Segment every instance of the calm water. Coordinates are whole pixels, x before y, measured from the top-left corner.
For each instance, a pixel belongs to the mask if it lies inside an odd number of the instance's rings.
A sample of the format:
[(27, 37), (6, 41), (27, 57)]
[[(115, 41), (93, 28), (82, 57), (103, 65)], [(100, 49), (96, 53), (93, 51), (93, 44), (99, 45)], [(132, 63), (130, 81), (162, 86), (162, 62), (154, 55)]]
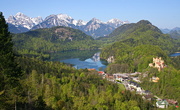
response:
[(169, 55), (172, 57), (176, 56), (180, 56), (180, 53), (176, 53)]
[(87, 50), (85, 51), (68, 51), (64, 52), (52, 53), (51, 55), (51, 59), (49, 60), (54, 61), (58, 61), (63, 62), (68, 64), (72, 64), (75, 68), (80, 69), (84, 69), (86, 68), (91, 69), (93, 68), (97, 70), (104, 70), (106, 68), (107, 62), (102, 60), (100, 60), (99, 54), (100, 54), (99, 50)]

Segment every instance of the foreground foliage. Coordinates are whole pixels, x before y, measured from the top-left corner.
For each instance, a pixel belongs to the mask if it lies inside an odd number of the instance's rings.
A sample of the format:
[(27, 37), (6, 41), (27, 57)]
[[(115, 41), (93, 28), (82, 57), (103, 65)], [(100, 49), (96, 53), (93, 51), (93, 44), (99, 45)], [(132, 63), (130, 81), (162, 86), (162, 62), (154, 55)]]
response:
[(6, 104), (11, 104), (16, 103), (17, 97), (19, 91), (19, 87), (20, 83), (19, 82), (20, 78), (22, 75), (20, 69), (18, 68), (14, 58), (15, 57), (13, 51), (13, 43), (11, 42), (12, 38), (12, 37), (8, 31), (8, 27), (5, 21), (4, 17), (0, 11), (0, 105), (2, 109)]
[[(179, 98), (180, 89), (180, 85), (179, 87), (180, 83), (179, 79), (180, 77), (180, 69), (178, 69), (178, 70), (170, 66), (166, 68), (160, 72), (157, 72), (155, 73), (151, 71), (148, 72), (148, 77), (144, 78), (143, 79), (143, 83), (140, 85), (144, 88), (151, 91), (158, 96), (163, 99), (173, 99), (178, 101), (179, 103), (180, 101), (180, 96)], [(156, 83), (150, 81), (150, 78), (152, 78), (152, 76), (156, 76), (160, 78), (160, 80)]]
[(45, 62), (34, 59), (26, 58), (19, 58), (18, 56), (17, 61), (25, 74), (22, 79), (21, 82), (23, 94), (19, 99), (19, 103), (18, 107), (24, 109), (36, 109), (40, 108), (47, 109), (80, 109), (78, 110), (86, 109), (90, 109), (88, 110), (95, 109), (123, 109), (127, 108), (132, 109), (147, 109), (152, 107), (150, 103), (143, 100), (141, 97), (127, 91), (122, 92), (122, 87), (116, 84), (103, 79), (98, 75), (96, 71), (90, 72), (87, 70), (77, 70), (58, 62)]

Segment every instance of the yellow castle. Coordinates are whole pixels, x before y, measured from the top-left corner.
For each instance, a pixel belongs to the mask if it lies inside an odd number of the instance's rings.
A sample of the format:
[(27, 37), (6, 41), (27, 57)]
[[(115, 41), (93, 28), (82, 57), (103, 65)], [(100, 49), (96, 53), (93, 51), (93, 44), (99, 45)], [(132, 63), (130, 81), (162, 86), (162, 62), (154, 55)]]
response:
[(158, 58), (158, 57), (155, 58), (153, 58), (153, 63), (150, 63), (149, 66), (152, 67), (159, 69), (157, 70), (160, 71), (165, 67), (164, 60), (163, 61), (161, 57)]

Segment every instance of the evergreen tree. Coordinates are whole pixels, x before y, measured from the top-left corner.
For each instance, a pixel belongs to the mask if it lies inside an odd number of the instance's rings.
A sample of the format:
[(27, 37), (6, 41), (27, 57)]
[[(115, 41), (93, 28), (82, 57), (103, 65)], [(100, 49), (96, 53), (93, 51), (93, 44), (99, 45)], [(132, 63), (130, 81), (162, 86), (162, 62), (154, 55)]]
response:
[(8, 25), (7, 25), (3, 15), (1, 11), (0, 14), (0, 93), (1, 91), (0, 98), (0, 109), (1, 107), (5, 108), (1, 105), (6, 105), (6, 100), (10, 99), (13, 101), (11, 102), (8, 101), (8, 103), (15, 103), (16, 99), (12, 99), (17, 97), (13, 97), (17, 92), (17, 88), (19, 85), (18, 81), (20, 76), (21, 76), (21, 72), (20, 72), (18, 67), (14, 60), (15, 58), (13, 57), (15, 57), (13, 53), (13, 48), (12, 37), (10, 33), (9, 31), (8, 33)]

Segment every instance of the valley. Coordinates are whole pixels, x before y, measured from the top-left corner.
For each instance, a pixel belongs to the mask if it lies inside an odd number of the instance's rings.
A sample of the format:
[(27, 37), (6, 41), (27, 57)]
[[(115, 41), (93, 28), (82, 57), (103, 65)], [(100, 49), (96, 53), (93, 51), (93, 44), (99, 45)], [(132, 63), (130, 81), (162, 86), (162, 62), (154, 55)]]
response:
[[(75, 109), (80, 110), (91, 109), (99, 110), (103, 109), (108, 110), (151, 110), (160, 108), (155, 99), (149, 100), (144, 99), (148, 95), (146, 90), (150, 91), (154, 94), (156, 98), (160, 97), (162, 99), (171, 99), (178, 102), (175, 104), (168, 104), (168, 109), (176, 109), (180, 101), (179, 95), (180, 91), (179, 85), (180, 71), (179, 63), (180, 61), (180, 56), (173, 57), (169, 57), (170, 54), (180, 51), (180, 40), (173, 37), (167, 34), (163, 34), (160, 29), (147, 20), (141, 20), (136, 23), (123, 22), (116, 19), (104, 23), (99, 20), (94, 18), (87, 23), (81, 20), (77, 21), (67, 15), (62, 14), (49, 16), (43, 20), (40, 17), (36, 18), (30, 18), (19, 12), (15, 17), (11, 16), (7, 22), (17, 26), (15, 26), (17, 30), (20, 30), (20, 26), (29, 30), (26, 32), (15, 34), (9, 33), (8, 26), (2, 13), (0, 13), (0, 36), (1, 46), (0, 56), (0, 77), (1, 81), (0, 86), (0, 109), (9, 109), (32, 110), (36, 109), (47, 110)], [(29, 21), (22, 20), (23, 24), (33, 24), (28, 26), (19, 24), (15, 22), (17, 18), (22, 18), (22, 17)], [(82, 66), (77, 66), (79, 62)]]

